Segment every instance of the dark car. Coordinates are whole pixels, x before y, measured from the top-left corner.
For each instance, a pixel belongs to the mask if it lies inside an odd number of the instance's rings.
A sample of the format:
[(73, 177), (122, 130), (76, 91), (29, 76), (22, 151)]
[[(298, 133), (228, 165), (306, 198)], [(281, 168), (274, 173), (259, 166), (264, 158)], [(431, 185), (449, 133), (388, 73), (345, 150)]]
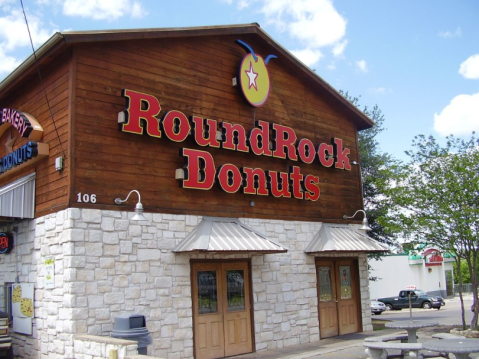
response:
[(387, 309), (385, 304), (381, 302), (375, 300), (371, 300), (370, 303), (371, 313), (376, 314), (374, 315), (379, 315), (384, 311)]
[(429, 309), (434, 308), (439, 310), (445, 303), (443, 298), (439, 296), (431, 296), (421, 290), (417, 289), (410, 289), (406, 290), (401, 290), (398, 296), (394, 297), (381, 298), (377, 299), (385, 304), (388, 310), (399, 310), (409, 308), (409, 302), (412, 308), (420, 308)]

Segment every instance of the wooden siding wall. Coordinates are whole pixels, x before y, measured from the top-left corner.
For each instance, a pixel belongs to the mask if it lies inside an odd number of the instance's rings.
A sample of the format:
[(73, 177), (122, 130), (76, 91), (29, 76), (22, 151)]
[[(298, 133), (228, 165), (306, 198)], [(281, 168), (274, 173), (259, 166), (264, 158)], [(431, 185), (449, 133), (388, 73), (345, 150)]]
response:
[[(264, 106), (256, 109), (247, 104), (240, 93), (240, 89), (231, 85), (232, 78), (237, 76), (238, 68), (245, 51), (235, 44), (236, 36), (218, 36), (116, 42), (78, 45), (75, 49), (76, 71), (73, 164), (73, 186), (70, 198), (72, 206), (132, 211), (137, 201), (135, 193), (125, 205), (118, 206), (113, 203), (116, 197), (125, 198), (131, 189), (139, 190), (146, 212), (286, 219), (290, 220), (341, 221), (344, 214), (351, 214), (361, 207), (361, 192), (357, 165), (349, 171), (323, 167), (316, 163), (309, 165), (298, 162), (220, 149), (198, 147), (190, 137), (180, 144), (165, 139), (120, 132), (117, 122), (117, 113), (125, 109), (126, 102), (120, 91), (125, 88), (157, 96), (162, 107), (160, 117), (170, 110), (179, 110), (189, 117), (193, 115), (243, 125), (248, 132), (254, 125), (254, 119), (291, 126), (299, 138), (308, 138), (316, 145), (322, 142), (331, 143), (331, 138), (336, 137), (343, 139), (345, 147), (351, 149), (350, 160), (357, 160), (357, 136), (355, 124), (343, 115), (341, 108), (328, 102), (310, 79), (299, 79), (294, 68), (287, 68), (284, 59), (272, 59), (268, 66), (271, 82), (271, 96)], [(209, 151), (213, 156), (216, 168), (226, 163), (242, 166), (287, 172), (290, 165), (299, 166), (302, 174), (312, 174), (320, 177), (321, 197), (317, 202), (241, 194), (227, 194), (216, 185), (209, 191), (180, 188), (175, 176), (175, 169), (183, 167), (184, 159), (179, 154), (181, 147)], [(245, 36), (240, 39), (250, 44), (257, 53), (265, 57), (273, 51), (263, 42), (258, 43), (256, 37)], [(96, 203), (77, 203), (77, 193), (96, 195)]]
[[(51, 113), (36, 70), (16, 84), (7, 96), (4, 96), (0, 102), (0, 108), (11, 108), (31, 114), (40, 124), (44, 131), (43, 136), (38, 142), (49, 144), (49, 157), (14, 173), (6, 172), (0, 176), (0, 187), (4, 186), (15, 180), (23, 177), (36, 171), (36, 194), (35, 198), (36, 212), (36, 217), (50, 213), (68, 206), (69, 171), (68, 150), (69, 146), (70, 92), (70, 56), (67, 52), (46, 66), (40, 67), (46, 94), (51, 109)], [(0, 158), (7, 154), (5, 144), (10, 135), (16, 139), (12, 150), (17, 149), (30, 140), (21, 137), (17, 130), (11, 126), (4, 134), (0, 140)], [(61, 173), (55, 170), (55, 157), (64, 156), (64, 169)], [(54, 123), (51, 117), (53, 113)]]

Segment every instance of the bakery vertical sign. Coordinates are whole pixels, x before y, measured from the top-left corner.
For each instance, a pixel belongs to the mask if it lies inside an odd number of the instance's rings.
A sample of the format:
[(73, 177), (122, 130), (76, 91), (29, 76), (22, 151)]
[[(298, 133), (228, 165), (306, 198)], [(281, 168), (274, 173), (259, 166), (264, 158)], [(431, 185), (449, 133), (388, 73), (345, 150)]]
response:
[[(241, 193), (255, 195), (267, 195), (279, 198), (291, 198), (309, 201), (316, 201), (320, 198), (319, 177), (312, 174), (304, 173), (298, 163), (316, 166), (329, 167), (341, 170), (350, 170), (349, 149), (343, 146), (343, 140), (336, 137), (329, 142), (315, 143), (307, 138), (299, 138), (293, 128), (277, 123), (255, 120), (253, 128), (248, 131), (243, 125), (226, 121), (219, 121), (201, 116), (193, 115), (188, 116), (179, 110), (167, 109), (161, 120), (162, 106), (156, 96), (124, 88), (122, 94), (126, 101), (126, 109), (118, 114), (118, 122), (122, 132), (153, 137), (181, 143), (191, 136), (198, 148), (181, 148), (180, 154), (184, 159), (184, 167), (175, 170), (175, 177), (183, 188), (202, 190), (211, 190), (215, 184), (227, 193)], [(258, 107), (266, 104), (270, 91), (270, 83), (267, 67), (269, 60), (277, 56), (269, 55), (264, 59), (253, 51), (246, 43), (237, 41), (248, 53), (242, 60), (238, 74), (242, 94), (251, 106)], [(239, 167), (231, 163), (217, 164), (210, 152), (205, 151), (210, 147), (291, 161), (287, 172), (245, 166)]]

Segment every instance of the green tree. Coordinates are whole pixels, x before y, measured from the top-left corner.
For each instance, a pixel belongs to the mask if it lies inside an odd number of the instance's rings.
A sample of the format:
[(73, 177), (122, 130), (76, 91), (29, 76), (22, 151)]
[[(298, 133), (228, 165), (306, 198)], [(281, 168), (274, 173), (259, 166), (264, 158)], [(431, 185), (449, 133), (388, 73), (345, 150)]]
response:
[[(362, 180), (364, 209), (367, 214), (369, 225), (372, 230), (368, 232), (368, 235), (377, 241), (391, 245), (396, 245), (395, 235), (398, 231), (398, 227), (390, 219), (389, 213), (393, 204), (390, 200), (387, 194), (392, 185), (394, 185), (395, 172), (400, 165), (400, 161), (394, 159), (391, 155), (381, 151), (377, 137), (381, 132), (385, 130), (384, 125), (385, 119), (384, 115), (379, 107), (376, 105), (371, 109), (364, 107), (362, 111), (375, 122), (374, 126), (369, 129), (359, 131), (358, 135), (359, 155), (359, 163)], [(339, 92), (354, 105), (360, 109), (359, 98), (350, 96), (348, 92), (343, 92)]]
[[(416, 136), (412, 145), (414, 149), (406, 152), (410, 159), (409, 163), (403, 167), (403, 171), (397, 178), (397, 185), (390, 193), (394, 201), (402, 209), (395, 214), (399, 220), (398, 225), (402, 226), (405, 232), (418, 243), (432, 244), (447, 252), (455, 254), (458, 266), (462, 258), (466, 261), (469, 274), (472, 285), (475, 311), (471, 323), (471, 329), (477, 327), (479, 305), (477, 289), (478, 277), (477, 272), (478, 266), (479, 236), (479, 142), (474, 133), (469, 140), (461, 140), (452, 136), (447, 137), (446, 145), (442, 146), (431, 136), (427, 138), (423, 135)], [(460, 292), (463, 326), (465, 326), (463, 298)], [(460, 284), (463, 282), (461, 270), (458, 271)]]
[(457, 262), (455, 263), (453, 267), (454, 271), (454, 283), (458, 283), (460, 282), (459, 277), (461, 274), (462, 278), (462, 282), (465, 283), (470, 283), (470, 279), (469, 270), (467, 266), (467, 262), (463, 259), (461, 259), (460, 268), (458, 268), (458, 266)]

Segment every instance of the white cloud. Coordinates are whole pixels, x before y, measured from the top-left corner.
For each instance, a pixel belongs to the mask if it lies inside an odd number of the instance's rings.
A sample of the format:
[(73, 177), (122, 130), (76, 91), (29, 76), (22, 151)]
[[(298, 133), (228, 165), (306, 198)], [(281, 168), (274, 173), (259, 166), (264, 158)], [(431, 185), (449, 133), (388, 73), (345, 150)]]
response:
[(459, 27), (453, 32), (447, 31), (437, 33), (439, 34), (437, 35), (443, 38), (447, 38), (460, 37), (462, 36), (462, 32), (460, 27)]
[(368, 70), (367, 65), (365, 60), (360, 60), (355, 62), (356, 65), (360, 71), (365, 73), (369, 71)]
[(321, 52), (322, 51), (307, 48), (305, 49), (299, 50), (295, 50), (291, 51), (294, 56), (295, 56), (302, 61), (305, 65), (310, 66), (317, 62), (323, 56)]
[(383, 87), (379, 87), (375, 88), (369, 88), (368, 91), (369, 93), (376, 94), (382, 94), (391, 93), (392, 91), (393, 90)]
[(265, 15), (267, 22), (275, 25), (282, 31), (286, 31), (294, 38), (300, 41), (305, 48), (305, 54), (309, 51), (316, 54), (318, 61), (321, 56), (317, 56), (320, 48), (329, 46), (333, 48), (333, 52), (335, 56), (340, 56), (343, 52), (347, 43), (345, 39), (347, 21), (336, 11), (331, 0), (264, 0), (263, 5), (260, 11)]
[[(21, 62), (13, 53), (21, 48), (26, 48), (28, 53), (31, 53), (31, 46), (30, 39), (23, 13), (18, 7), (12, 7), (4, 6), (0, 20), (0, 74), (2, 77), (16, 68)], [(44, 26), (39, 16), (33, 15), (29, 12), (27, 7), (26, 11), (28, 23), (34, 47), (37, 47), (45, 42), (51, 35), (54, 31), (47, 30)], [(0, 5), (10, 3), (10, 1), (0, 0)]]
[(468, 79), (479, 79), (479, 54), (476, 54), (471, 56), (460, 65), (459, 74)]
[[(251, 2), (250, 0), (239, 0), (238, 3), (238, 9), (241, 10), (250, 6)], [(232, 0), (226, 0), (224, 1), (230, 4), (231, 4)]]
[(134, 17), (144, 16), (148, 13), (139, 2), (130, 0), (66, 0), (63, 5), (63, 14), (70, 16), (75, 16), (89, 18), (96, 20), (114, 20), (129, 14)]
[[(20, 10), (14, 9), (6, 16), (0, 18), (0, 45), (6, 52), (11, 51), (19, 47), (30, 46), (30, 40), (27, 28), (23, 14)], [(34, 46), (42, 44), (50, 37), (51, 32), (43, 28), (42, 27), (42, 23), (39, 18), (27, 13), (28, 22)]]
[(479, 131), (479, 92), (471, 95), (462, 94), (457, 96), (451, 101), (449, 105), (445, 107), (439, 115), (437, 114), (434, 115), (434, 129), (441, 135), (446, 136), (451, 134), (458, 135), (465, 135), (469, 134), (473, 131)]
[(332, 51), (334, 56), (339, 57), (343, 54), (346, 47), (348, 43), (348, 39), (347, 41), (346, 39), (340, 42), (339, 42), (333, 46), (333, 50)]
[(13, 57), (6, 55), (0, 47), (0, 59), (1, 57), (0, 66), (0, 75), (6, 75), (13, 71), (20, 63), (20, 61), (19, 61)]
[(4, 6), (8, 4), (11, 4), (15, 2), (14, 0), (0, 0), (0, 6)]

